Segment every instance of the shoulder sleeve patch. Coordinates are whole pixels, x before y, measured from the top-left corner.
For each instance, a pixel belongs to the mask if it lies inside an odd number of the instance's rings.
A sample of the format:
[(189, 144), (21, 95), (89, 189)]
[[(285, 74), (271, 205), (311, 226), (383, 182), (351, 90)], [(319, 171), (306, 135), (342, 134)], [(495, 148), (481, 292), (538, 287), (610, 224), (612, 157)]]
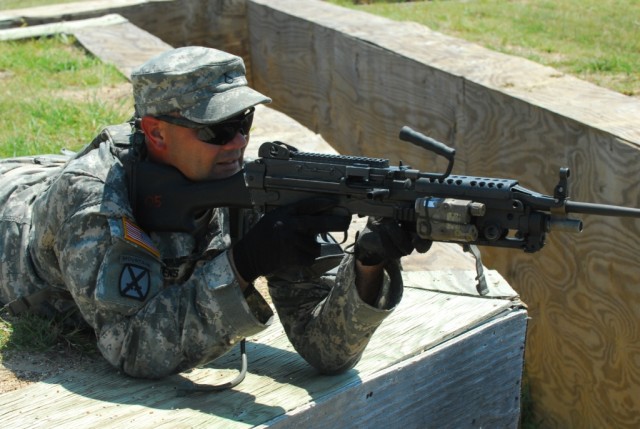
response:
[(137, 225), (132, 221), (125, 217), (122, 218), (123, 223), (123, 227), (122, 231), (124, 240), (134, 244), (146, 250), (157, 258), (160, 258), (160, 252), (147, 234)]
[(108, 251), (102, 264), (98, 275), (95, 294), (96, 302), (101, 308), (129, 315), (137, 311), (162, 290), (163, 286), (162, 267), (160, 261), (148, 252), (130, 244), (124, 240), (117, 240)]
[(150, 270), (145, 267), (131, 263), (123, 264), (119, 279), (119, 290), (121, 296), (141, 301), (145, 301), (149, 293), (151, 287), (150, 274)]

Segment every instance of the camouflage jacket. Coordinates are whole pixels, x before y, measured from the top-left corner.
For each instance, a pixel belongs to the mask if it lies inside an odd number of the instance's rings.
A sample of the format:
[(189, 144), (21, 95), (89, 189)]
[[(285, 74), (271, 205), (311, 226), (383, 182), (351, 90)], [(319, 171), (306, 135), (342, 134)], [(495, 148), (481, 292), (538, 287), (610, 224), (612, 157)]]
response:
[[(45, 304), (59, 311), (76, 306), (84, 320), (96, 331), (99, 350), (110, 363), (134, 377), (157, 378), (183, 371), (208, 362), (225, 353), (243, 338), (257, 333), (270, 324), (273, 314), (265, 299), (253, 288), (243, 295), (228, 259), (227, 251), (232, 244), (229, 232), (229, 210), (217, 209), (204, 219), (202, 234), (166, 233), (146, 233), (137, 226), (128, 201), (128, 181), (113, 141), (114, 129), (103, 134), (105, 141), (87, 148), (69, 159), (54, 156), (26, 157), (0, 160), (0, 303), (5, 304), (19, 297), (49, 288), (71, 292), (72, 300), (56, 300)], [(361, 301), (355, 289), (354, 260), (346, 254), (336, 274), (300, 283), (271, 279), (269, 289), (273, 304), (292, 344), (311, 365), (326, 373), (343, 371), (356, 364), (374, 331), (400, 300), (402, 283), (397, 265), (389, 268), (379, 306), (374, 308)]]

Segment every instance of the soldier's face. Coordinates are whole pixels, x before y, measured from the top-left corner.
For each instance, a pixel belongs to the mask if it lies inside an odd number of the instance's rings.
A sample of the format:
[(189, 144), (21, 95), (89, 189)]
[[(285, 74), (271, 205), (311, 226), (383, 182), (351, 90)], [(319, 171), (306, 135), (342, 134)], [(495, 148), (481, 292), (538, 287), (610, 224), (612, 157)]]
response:
[(233, 139), (224, 145), (215, 145), (204, 142), (198, 139), (196, 130), (166, 123), (162, 123), (163, 133), (163, 139), (166, 146), (166, 152), (163, 156), (163, 162), (178, 168), (188, 179), (196, 181), (221, 179), (229, 177), (241, 170), (243, 163), (243, 156), (248, 143), (249, 137), (237, 132)]

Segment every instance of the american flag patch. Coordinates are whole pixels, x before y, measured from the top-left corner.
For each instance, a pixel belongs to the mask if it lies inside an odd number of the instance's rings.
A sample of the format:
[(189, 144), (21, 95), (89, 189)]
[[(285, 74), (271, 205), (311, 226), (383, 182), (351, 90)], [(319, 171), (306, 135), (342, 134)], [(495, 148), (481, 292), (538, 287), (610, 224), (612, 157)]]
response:
[(123, 218), (124, 234), (124, 239), (137, 245), (145, 249), (155, 256), (160, 258), (160, 253), (148, 235), (142, 230), (137, 225), (127, 218)]

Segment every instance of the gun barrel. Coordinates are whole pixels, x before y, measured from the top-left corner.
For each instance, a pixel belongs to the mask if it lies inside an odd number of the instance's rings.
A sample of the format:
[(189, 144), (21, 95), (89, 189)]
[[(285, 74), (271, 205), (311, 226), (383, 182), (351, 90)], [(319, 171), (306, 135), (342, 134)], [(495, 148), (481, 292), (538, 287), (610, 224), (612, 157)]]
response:
[(603, 216), (628, 217), (633, 217), (640, 218), (640, 209), (627, 207), (610, 205), (590, 203), (570, 201), (565, 201), (565, 211), (568, 213), (572, 213), (593, 214)]
[(549, 231), (560, 231), (578, 233), (583, 230), (583, 222), (577, 219), (559, 218), (552, 217), (549, 221)]

